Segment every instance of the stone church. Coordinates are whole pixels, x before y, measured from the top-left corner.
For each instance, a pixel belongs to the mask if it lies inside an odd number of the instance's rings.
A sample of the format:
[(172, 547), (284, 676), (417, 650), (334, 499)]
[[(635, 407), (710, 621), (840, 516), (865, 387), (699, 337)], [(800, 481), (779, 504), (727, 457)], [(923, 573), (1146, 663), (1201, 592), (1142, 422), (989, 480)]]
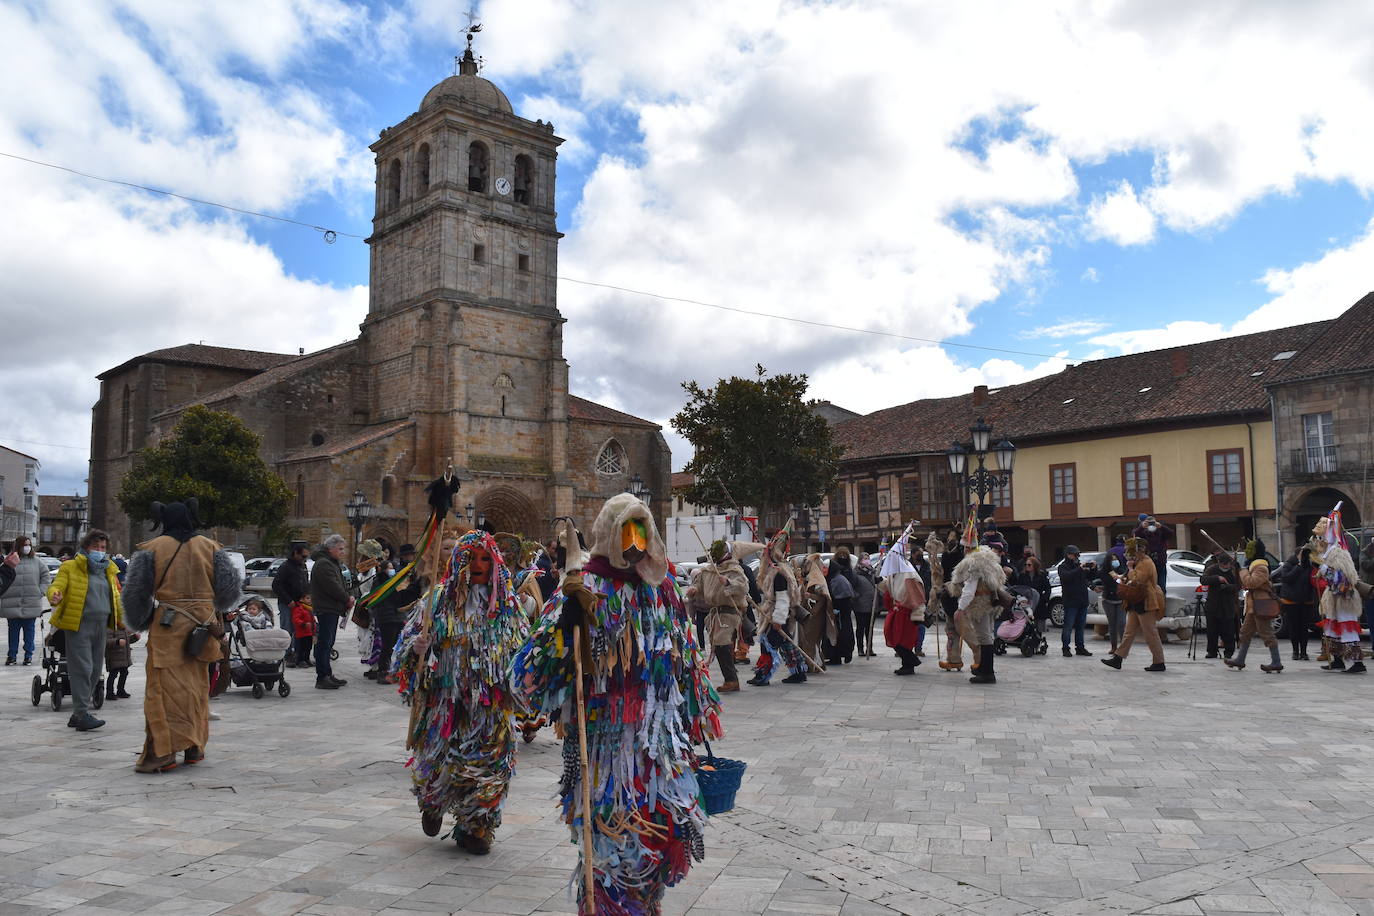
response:
[[(357, 339), (311, 354), (293, 355), (188, 345), (145, 353), (99, 375), (102, 390), (93, 411), (90, 487), (91, 525), (111, 531), (117, 549), (128, 551), (147, 531), (120, 511), (115, 497), (137, 451), (168, 434), (186, 408), (197, 403), (236, 414), (263, 437), (262, 456), (296, 495), (288, 523), (313, 540), (330, 531), (351, 533), (343, 511), (350, 494), (360, 489), (374, 507), (362, 535), (402, 542), (417, 540), (428, 514), (423, 488), (451, 460), (463, 483), (456, 505), (472, 505), (499, 529), (545, 539), (556, 516), (572, 516), (586, 530), (605, 498), (627, 489), (635, 475), (644, 481), (660, 519), (670, 497), (670, 453), (658, 425), (570, 394), (556, 292), (558, 241), (555, 207), (556, 136), (552, 124), (520, 118), (498, 86), (481, 77), (469, 46), (456, 73), (427, 92), (418, 111), (377, 138), (375, 213), (370, 245), (370, 303)], [(239, 541), (254, 548), (247, 532)]]

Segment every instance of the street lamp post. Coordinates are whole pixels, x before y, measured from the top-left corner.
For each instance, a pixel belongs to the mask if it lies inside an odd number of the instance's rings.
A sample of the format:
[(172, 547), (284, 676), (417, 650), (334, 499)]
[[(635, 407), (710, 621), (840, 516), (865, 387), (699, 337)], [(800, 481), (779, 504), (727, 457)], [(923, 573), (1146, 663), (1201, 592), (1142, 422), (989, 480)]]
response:
[(357, 553), (361, 538), (361, 530), (371, 514), (372, 506), (370, 502), (361, 490), (355, 490), (345, 505), (346, 518), (354, 530), (353, 563), (356, 568), (358, 561)]
[(811, 528), (811, 519), (810, 508), (803, 504), (795, 504), (792, 508), (793, 515), (797, 516), (799, 532), (802, 536), (802, 553), (810, 553), (809, 543)]
[[(1004, 437), (992, 445), (992, 429), (981, 416), (970, 429), (971, 441), (966, 443), (954, 443), (946, 453), (950, 470), (955, 482), (965, 493), (965, 506), (973, 502), (972, 496), (977, 496), (978, 518), (982, 514), (981, 510), (992, 494), (1008, 485), (1011, 480), (1017, 447)], [(997, 461), (997, 470), (989, 470), (985, 460), (990, 451)], [(976, 468), (969, 469), (970, 458), (976, 460)]]
[(78, 539), (84, 535), (87, 528), (88, 518), (88, 499), (84, 496), (75, 496), (75, 502), (77, 513), (77, 535)]

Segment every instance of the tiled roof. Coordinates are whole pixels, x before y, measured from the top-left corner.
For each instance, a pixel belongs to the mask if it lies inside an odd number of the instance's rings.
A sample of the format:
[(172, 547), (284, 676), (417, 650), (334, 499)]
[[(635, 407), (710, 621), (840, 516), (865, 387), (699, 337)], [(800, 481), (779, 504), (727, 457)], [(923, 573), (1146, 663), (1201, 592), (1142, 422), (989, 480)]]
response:
[(570, 419), (620, 425), (631, 425), (657, 429), (662, 428), (657, 424), (573, 395), (568, 395), (568, 414)]
[(179, 412), (194, 404), (215, 405), (235, 397), (246, 397), (262, 391), (299, 373), (312, 369), (338, 355), (341, 350), (355, 346), (354, 340), (303, 356), (288, 356), (285, 361), (244, 380), (201, 397), (167, 408), (156, 416), (161, 416)]
[(696, 481), (695, 475), (687, 472), (676, 472), (671, 474), (671, 490), (676, 491), (690, 487), (694, 485)]
[(1081, 363), (1049, 377), (990, 391), (983, 406), (975, 406), (973, 394), (917, 401), (875, 412), (834, 426), (836, 441), (845, 448), (844, 460), (942, 452), (955, 440), (968, 440), (967, 428), (981, 415), (994, 429), (994, 436), (1011, 438), (1018, 446), (1030, 440), (1166, 422), (1186, 422), (1267, 411), (1266, 376), (1275, 371), (1274, 355), (1293, 349), (1301, 356), (1333, 322), (1318, 323)]
[(1269, 385), (1306, 378), (1374, 370), (1374, 293), (1368, 293), (1338, 317), (1325, 323), (1325, 330), (1302, 351), (1286, 361), (1275, 371), (1267, 373), (1265, 380)]
[(209, 346), (197, 344), (188, 344), (154, 351), (136, 356), (117, 366), (99, 374), (97, 378), (104, 379), (145, 362), (157, 362), (256, 371), (261, 371), (296, 358), (295, 355)]
[(389, 437), (414, 425), (412, 420), (408, 419), (363, 428), (347, 438), (335, 443), (328, 442), (318, 447), (314, 446), (291, 453), (279, 460), (283, 463), (338, 456), (381, 439)]

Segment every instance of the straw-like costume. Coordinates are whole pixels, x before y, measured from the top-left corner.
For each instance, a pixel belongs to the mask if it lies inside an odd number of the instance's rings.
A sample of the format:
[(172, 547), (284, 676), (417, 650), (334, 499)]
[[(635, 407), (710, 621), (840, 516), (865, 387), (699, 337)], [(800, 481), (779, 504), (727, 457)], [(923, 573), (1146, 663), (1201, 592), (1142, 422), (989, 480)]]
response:
[(473, 530), (462, 536), (451, 554), (441, 583), (417, 602), (402, 631), (394, 655), (393, 674), (411, 709), (406, 745), (416, 752), (409, 764), (426, 834), (438, 835), (444, 813), (453, 813), (456, 823), (451, 835), (464, 849), (479, 854), (486, 851), (501, 820), (501, 811), (514, 770), (515, 744), (513, 722), (519, 696), (512, 682), (512, 659), (528, 637), (528, 619), (513, 595), (510, 575), (490, 534)]
[[(685, 878), (692, 860), (704, 857), (703, 831), (706, 819), (692, 762), (692, 744), (720, 736), (719, 704), (677, 586), (667, 575), (665, 548), (646, 505), (627, 493), (607, 501), (593, 526), (591, 554), (578, 573), (570, 570), (515, 664), (534, 711), (550, 716), (564, 740), (560, 802), (574, 842), (582, 843), (582, 778), (577, 723), (573, 638), (582, 640), (587, 714), (585, 719), (593, 824), (594, 910), (602, 916), (658, 913), (664, 890)], [(580, 904), (585, 895), (581, 863), (574, 875)]]
[(1317, 574), (1321, 588), (1320, 605), (1324, 648), (1330, 656), (1330, 662), (1323, 669), (1359, 673), (1364, 671), (1360, 618), (1362, 607), (1358, 571), (1349, 551), (1339, 505), (1329, 515), (1319, 520), (1313, 531), (1309, 546), (1314, 563), (1320, 562)]

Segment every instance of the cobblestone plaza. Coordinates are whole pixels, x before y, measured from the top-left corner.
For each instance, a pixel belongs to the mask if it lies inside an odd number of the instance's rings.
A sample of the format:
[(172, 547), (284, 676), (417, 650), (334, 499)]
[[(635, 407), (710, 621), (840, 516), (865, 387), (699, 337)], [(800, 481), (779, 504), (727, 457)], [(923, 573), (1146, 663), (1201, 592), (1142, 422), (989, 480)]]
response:
[[(1185, 646), (1172, 644), (1166, 674), (1145, 674), (1134, 655), (1119, 674), (1088, 658), (1003, 656), (996, 687), (978, 687), (927, 662), (913, 678), (894, 678), (890, 658), (864, 659), (795, 687), (748, 688), (725, 697), (726, 738), (716, 751), (749, 764), (734, 812), (712, 819), (705, 860), (665, 900), (667, 914), (1075, 914), (1374, 913), (1374, 719), (1363, 700), (1364, 679), (1323, 673), (1315, 662), (1293, 663), (1279, 676), (1227, 671), (1216, 661), (1188, 661)], [(106, 703), (104, 728), (80, 735), (65, 727), (67, 713), (28, 701), (32, 667), (0, 668), (0, 743), (6, 750), (0, 821), (0, 914), (354, 915), (415, 913), (576, 913), (566, 886), (577, 856), (554, 805), (561, 753), (548, 729), (520, 750), (519, 769), (492, 855), (478, 859), (422, 834), (405, 767), (405, 710), (394, 693), (360, 678), (351, 629), (340, 639), (342, 691), (316, 691), (310, 671), (296, 673), (292, 696), (257, 699), (237, 687), (218, 700), (206, 763), (155, 777), (133, 773), (143, 727), (139, 699)], [(141, 694), (141, 667), (134, 667), (129, 690)]]

